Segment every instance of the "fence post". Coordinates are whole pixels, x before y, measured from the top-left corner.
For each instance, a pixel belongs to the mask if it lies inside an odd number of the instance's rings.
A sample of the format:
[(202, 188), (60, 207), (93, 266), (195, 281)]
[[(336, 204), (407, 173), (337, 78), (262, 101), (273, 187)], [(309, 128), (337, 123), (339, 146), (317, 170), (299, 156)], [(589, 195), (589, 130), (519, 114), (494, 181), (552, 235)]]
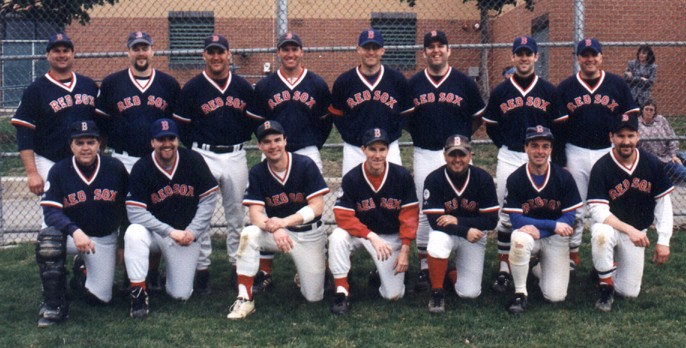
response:
[(4, 241), (4, 226), (3, 205), (3, 193), (2, 178), (0, 178), (0, 246), (2, 246), (5, 244)]

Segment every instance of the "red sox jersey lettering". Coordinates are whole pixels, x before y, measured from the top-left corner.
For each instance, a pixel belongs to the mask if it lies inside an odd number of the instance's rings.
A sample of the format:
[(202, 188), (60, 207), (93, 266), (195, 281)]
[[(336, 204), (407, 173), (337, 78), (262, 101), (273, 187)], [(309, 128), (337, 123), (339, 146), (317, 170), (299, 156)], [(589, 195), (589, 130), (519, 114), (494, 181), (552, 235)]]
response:
[(581, 96), (574, 98), (573, 102), (569, 102), (566, 106), (570, 113), (577, 109), (577, 108), (585, 105), (589, 105), (593, 104), (605, 106), (613, 112), (619, 104), (615, 99), (609, 96), (597, 94), (593, 96), (586, 94)]
[(187, 197), (194, 197), (194, 187), (190, 185), (182, 184), (175, 184), (172, 186), (168, 185), (158, 191), (151, 194), (151, 203), (156, 204), (162, 202), (166, 199), (175, 195)]
[(367, 211), (371, 210), (376, 208), (376, 204), (374, 202), (373, 198), (369, 198), (363, 200), (356, 203), (356, 211), (360, 212)]
[(524, 203), (522, 205), (523, 214), (526, 215), (532, 210), (530, 209), (542, 208), (547, 207), (548, 210), (555, 211), (560, 210), (562, 203), (558, 200), (542, 198), (540, 196), (532, 199), (529, 199)]
[(247, 103), (239, 98), (231, 96), (227, 96), (225, 101), (221, 98), (217, 97), (201, 105), (201, 109), (203, 114), (207, 115), (212, 112), (220, 108), (225, 106), (233, 108), (242, 112), (245, 110)]
[(548, 107), (551, 103), (539, 97), (528, 96), (525, 103), (524, 98), (520, 97), (509, 99), (501, 104), (500, 105), (501, 112), (504, 114), (514, 109), (525, 106), (532, 107), (542, 110), (543, 112), (547, 112)]
[(470, 212), (474, 212), (478, 210), (477, 202), (468, 200), (464, 198), (460, 199), (454, 198), (449, 201), (444, 202), (444, 208), (447, 214), (448, 214), (461, 208), (463, 211)]
[[(139, 96), (134, 96), (132, 97), (127, 97), (122, 100), (117, 102), (116, 104), (119, 112), (123, 112), (123, 111), (135, 106), (141, 106), (141, 100)], [(165, 111), (168, 105), (168, 104), (164, 99), (159, 97), (155, 97), (154, 95), (150, 95), (147, 99), (147, 105), (150, 106), (155, 107), (163, 111)]]
[(652, 189), (652, 183), (644, 179), (637, 178), (633, 178), (631, 182), (627, 179), (624, 180), (613, 188), (609, 190), (610, 199), (615, 200), (620, 197), (624, 194), (631, 188), (636, 189), (642, 192), (650, 193)]
[[(461, 107), (461, 103), (463, 98), (453, 93), (449, 93), (441, 92), (439, 94), (438, 103), (444, 103), (453, 104)], [(417, 106), (436, 102), (436, 97), (434, 93), (430, 92), (431, 93), (421, 94), (418, 98), (414, 98), (413, 101), (414, 105)]]
[(93, 96), (85, 94), (75, 94), (72, 99), (72, 96), (67, 94), (54, 100), (49, 103), (50, 106), (54, 112), (58, 112), (66, 108), (71, 107), (75, 105), (86, 105), (95, 106), (95, 99)]
[(312, 109), (316, 103), (315, 97), (310, 96), (308, 92), (295, 91), (292, 96), (289, 90), (285, 90), (281, 92), (273, 95), (273, 97), (268, 100), (268, 105), (271, 110), (273, 110), (279, 105), (284, 102), (290, 101), (292, 97), (292, 99), (302, 103), (310, 109)]
[(353, 94), (353, 97), (347, 99), (347, 106), (351, 109), (365, 102), (370, 100), (379, 101), (385, 105), (390, 109), (394, 109), (395, 105), (397, 104), (397, 100), (388, 93), (381, 91), (374, 91), (373, 96), (371, 91), (367, 90), (362, 92)]
[(301, 193), (287, 193), (283, 192), (277, 195), (273, 195), (270, 197), (265, 197), (265, 203), (270, 207), (274, 207), (279, 206), (284, 204), (293, 203), (301, 204), (306, 202), (305, 196)]

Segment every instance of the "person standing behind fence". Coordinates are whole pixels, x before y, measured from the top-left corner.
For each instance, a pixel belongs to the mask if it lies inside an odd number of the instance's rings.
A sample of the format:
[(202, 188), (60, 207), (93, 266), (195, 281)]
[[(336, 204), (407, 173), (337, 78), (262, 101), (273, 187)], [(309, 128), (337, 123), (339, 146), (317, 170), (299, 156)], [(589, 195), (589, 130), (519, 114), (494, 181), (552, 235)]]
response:
[(69, 139), (69, 126), (77, 121), (93, 120), (95, 112), (95, 99), (99, 89), (92, 79), (73, 72), (75, 51), (73, 41), (65, 34), (59, 33), (50, 36), (46, 49), (46, 57), (50, 67), (49, 71), (29, 85), (24, 92), (17, 110), (11, 121), (17, 130), (18, 150), (27, 175), (28, 190), (37, 195), (42, 194), (49, 170), (55, 163), (70, 156)]
[(649, 98), (641, 108), (641, 116), (639, 119), (639, 132), (643, 138), (639, 143), (639, 148), (656, 156), (661, 162), (665, 164), (665, 171), (674, 184), (683, 183), (686, 179), (686, 167), (678, 155), (679, 144), (679, 140), (644, 140), (648, 138), (654, 138), (665, 137), (672, 138), (676, 136), (674, 131), (665, 117), (661, 115), (657, 114), (657, 109), (656, 102)]
[[(450, 135), (459, 134), (469, 138), (482, 124), (481, 115), (485, 107), (475, 81), (449, 65), (449, 58), (451, 54), (447, 37), (443, 31), (434, 31), (425, 33), (422, 54), (426, 61), (427, 67), (412, 77), (409, 82), (410, 88), (410, 96), (414, 105), (414, 111), (410, 113), (407, 128), (412, 137), (414, 148), (414, 181), (418, 197), (422, 197), (424, 189), (424, 180), (431, 172), (445, 164), (443, 149), (445, 141)], [(417, 231), (417, 245), (420, 268), (415, 286), (415, 291), (424, 291), (429, 289), (429, 276), (426, 250), (431, 229), (426, 215), (419, 213), (419, 227)]]
[(630, 87), (632, 96), (638, 105), (641, 106), (651, 98), (651, 90), (656, 81), (657, 67), (655, 56), (652, 48), (648, 45), (643, 45), (638, 48), (635, 60), (630, 60), (624, 73), (624, 78)]
[[(214, 34), (205, 38), (202, 56), (205, 63), (204, 71), (187, 82), (182, 89), (179, 106), (174, 112), (174, 118), (184, 131), (183, 141), (186, 146), (201, 154), (218, 183), (221, 190), (223, 208), (228, 229), (226, 238), (227, 252), (232, 268), (231, 283), (235, 285), (235, 273), (236, 255), (245, 212), (241, 203), (248, 180), (248, 172), (246, 152), (243, 148), (243, 143), (250, 140), (251, 134), (257, 125), (257, 121), (249, 118), (245, 110), (254, 103), (254, 93), (251, 85), (243, 78), (231, 72), (229, 42), (224, 36)], [(210, 263), (209, 257), (212, 251), (211, 241), (208, 237), (201, 245), (201, 253), (196, 280), (196, 292), (211, 293), (208, 268)]]
[(361, 149), (362, 134), (368, 129), (381, 128), (388, 133), (390, 142), (388, 160), (397, 164), (402, 164), (398, 140), (405, 122), (402, 117), (413, 109), (408, 94), (408, 84), (404, 76), (398, 71), (382, 64), (381, 59), (385, 53), (384, 40), (381, 31), (374, 29), (363, 30), (358, 39), (357, 52), (361, 60), (360, 65), (340, 75), (334, 83), (332, 90), (332, 103), (328, 110), (334, 117), (334, 123), (344, 141), (342, 175), (367, 159)]

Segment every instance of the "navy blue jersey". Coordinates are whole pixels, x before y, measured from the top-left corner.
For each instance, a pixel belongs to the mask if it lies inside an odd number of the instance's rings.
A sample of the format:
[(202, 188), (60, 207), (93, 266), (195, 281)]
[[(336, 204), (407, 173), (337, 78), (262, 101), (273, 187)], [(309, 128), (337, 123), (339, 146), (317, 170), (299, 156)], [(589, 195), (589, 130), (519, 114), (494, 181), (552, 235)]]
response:
[(161, 167), (154, 158), (154, 152), (142, 157), (135, 164), (132, 169), (129, 181), (129, 186), (126, 204), (140, 207), (147, 210), (158, 220), (169, 225), (174, 229), (185, 230), (195, 216), (200, 199), (219, 189), (218, 185), (202, 156), (191, 150), (179, 148), (174, 166), (168, 171)]
[(24, 92), (19, 106), (11, 122), (17, 129), (18, 150), (32, 150), (37, 154), (55, 162), (70, 157), (72, 153), (69, 147), (69, 127), (75, 122), (93, 119), (95, 112), (95, 99), (98, 92), (98, 88), (94, 81), (80, 74), (72, 73), (72, 80), (68, 83), (63, 83), (54, 79), (47, 73), (30, 84)]
[(486, 123), (489, 135), (497, 147), (504, 145), (513, 151), (523, 152), (527, 128), (541, 125), (548, 128), (553, 128), (553, 122), (560, 122), (564, 120), (560, 113), (559, 100), (555, 87), (547, 81), (534, 75), (534, 80), (526, 90), (519, 86), (514, 77), (500, 83), (491, 93), (483, 118)]
[(220, 86), (203, 71), (185, 84), (182, 90), (178, 107), (174, 112), (174, 117), (178, 125), (188, 129), (189, 133), (183, 140), (185, 145), (190, 148), (193, 142), (200, 144), (219, 145), (234, 145), (249, 141), (252, 133), (258, 125), (258, 121), (247, 116), (246, 108), (254, 103), (254, 92), (252, 86), (243, 78), (233, 73), (229, 74), (226, 85)]
[(576, 210), (583, 205), (575, 181), (569, 172), (554, 163), (550, 163), (544, 179), (540, 186), (536, 184), (529, 170), (528, 164), (524, 164), (512, 173), (507, 180), (507, 197), (505, 198), (503, 210), (506, 213), (518, 213), (531, 218), (541, 220), (557, 220), (565, 213)]
[(360, 164), (348, 172), (342, 179), (341, 190), (334, 209), (342, 209), (354, 212), (355, 217), (370, 230), (378, 234), (398, 234), (401, 227), (400, 214), (402, 209), (414, 205), (418, 206), (414, 182), (412, 177), (408, 170), (394, 163), (386, 162), (387, 168), (378, 190), (374, 188), (364, 169), (364, 163)]
[(130, 68), (109, 75), (103, 80), (99, 94), (96, 101), (98, 119), (104, 119), (97, 124), (102, 125), (101, 131), (108, 136), (108, 146), (120, 153), (125, 150), (130, 156), (141, 157), (150, 152), (150, 126), (156, 120), (162, 118), (172, 118), (174, 107), (179, 95), (180, 87), (177, 81), (169, 75), (153, 69), (148, 81), (144, 85), (137, 81)]
[(619, 162), (613, 150), (599, 159), (593, 167), (591, 172), (588, 193), (587, 204), (609, 204), (610, 212), (622, 221), (640, 230), (648, 228), (653, 222), (655, 218), (654, 211), (656, 204), (656, 200), (672, 192), (674, 188), (664, 170), (664, 166), (656, 157), (651, 154), (639, 149), (635, 161), (631, 167), (627, 168)]
[(432, 223), (432, 228), (451, 234), (465, 237), (469, 228), (476, 228), (482, 230), (487, 230), (495, 228), (497, 221), (497, 214), (500, 208), (497, 196), (493, 177), (481, 168), (470, 165), (466, 173), (460, 178), (454, 178), (448, 171), (445, 164), (429, 174), (424, 182), (423, 203), (423, 212), (431, 222), (442, 215), (451, 215), (457, 217), (458, 225), (454, 227), (439, 227)]
[(417, 73), (409, 80), (410, 94), (414, 107), (414, 111), (409, 117), (407, 129), (411, 134), (414, 146), (430, 150), (439, 150), (443, 148), (445, 141), (450, 135), (459, 134), (471, 139), (472, 131), (472, 121), (476, 118), (480, 117), (485, 105), (481, 97), (477, 86), (474, 80), (457, 70), (449, 67), (448, 71), (437, 83), (430, 77), (427, 69)]
[(630, 112), (638, 112), (639, 109), (631, 95), (630, 88), (622, 78), (601, 70), (601, 77), (596, 87), (592, 89), (587, 83), (582, 80), (579, 73), (568, 78), (559, 84), (558, 89), (561, 101), (563, 117), (567, 118), (565, 128), (565, 135), (566, 141), (576, 146), (589, 149), (599, 149), (611, 147), (608, 135), (615, 121), (620, 118), (622, 114)]
[(308, 205), (308, 199), (320, 195), (328, 194), (329, 189), (325, 182), (323, 177), (315, 163), (308, 157), (287, 152), (288, 163), (286, 172), (281, 176), (269, 168), (267, 159), (252, 167), (249, 173), (249, 183), (244, 195), (243, 204), (247, 206), (252, 205), (264, 205), (267, 216), (283, 218), (294, 214), (302, 208)]
[(123, 164), (116, 159), (105, 156), (97, 156), (97, 162), (94, 172), (88, 177), (78, 168), (74, 157), (65, 159), (57, 163), (50, 169), (47, 180), (46, 189), (40, 203), (43, 208), (46, 225), (60, 229), (63, 233), (71, 235), (79, 228), (90, 237), (100, 237), (111, 234), (125, 221), (126, 214), (124, 202), (126, 198), (128, 174)]
[(249, 105), (247, 111), (249, 115), (265, 120), (276, 120), (283, 126), (288, 140), (286, 151), (293, 152), (308, 146), (316, 146), (321, 148), (328, 137), (332, 128), (332, 118), (328, 117), (328, 107), (331, 102), (331, 95), (327, 84), (321, 77), (305, 68), (299, 78), (291, 84), (282, 74), (280, 70), (267, 76), (258, 82), (255, 87), (256, 103)]
[(371, 83), (364, 77), (358, 66), (340, 75), (335, 81), (332, 91), (332, 103), (329, 110), (334, 117), (334, 123), (342, 138), (346, 143), (357, 146), (361, 146), (361, 136), (364, 131), (373, 128), (382, 128), (388, 133), (390, 142), (397, 140), (400, 136), (405, 123), (402, 115), (412, 111), (412, 106), (409, 99), (409, 89), (406, 78), (398, 71), (382, 65), (377, 79)]

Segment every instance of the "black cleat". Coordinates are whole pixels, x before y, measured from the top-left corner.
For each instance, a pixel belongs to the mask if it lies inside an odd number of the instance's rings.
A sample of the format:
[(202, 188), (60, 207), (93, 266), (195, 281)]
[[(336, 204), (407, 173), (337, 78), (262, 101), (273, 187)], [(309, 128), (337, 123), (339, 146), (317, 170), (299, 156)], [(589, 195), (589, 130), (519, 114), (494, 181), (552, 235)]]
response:
[(445, 312), (445, 305), (444, 292), (441, 288), (432, 290), (431, 298), (428, 305), (428, 309), (431, 314), (441, 314)]
[(194, 282), (194, 292), (204, 295), (209, 295), (212, 291), (210, 283), (210, 275), (208, 270), (198, 270), (195, 275)]
[(343, 293), (339, 293), (341, 292), (335, 294), (334, 304), (331, 308), (331, 312), (335, 314), (342, 315), (346, 314), (349, 312), (350, 306), (349, 296), (347, 296)]
[(149, 300), (147, 291), (141, 287), (134, 287), (130, 289), (130, 316), (133, 318), (143, 318), (149, 314)]
[(417, 274), (417, 276), (415, 286), (415, 292), (423, 292), (429, 290), (430, 287), (429, 282), (429, 273), (428, 269), (423, 269), (425, 270), (420, 270)]
[(600, 297), (595, 304), (596, 308), (603, 312), (611, 312), (612, 306), (614, 299), (614, 287), (610, 285), (606, 284), (601, 284), (599, 288), (600, 288)]
[(492, 286), (492, 290), (499, 293), (503, 293), (507, 292), (510, 287), (511, 289), (512, 283), (511, 276), (509, 273), (505, 272), (499, 272), (499, 273), (493, 285)]
[(85, 285), (87, 276), (87, 272), (85, 262), (81, 256), (82, 255), (75, 255), (72, 270), (72, 277), (70, 281), (70, 288), (76, 292), (81, 292), (85, 289)]
[(39, 313), (39, 317), (37, 324), (38, 328), (43, 328), (48, 327), (63, 321), (68, 318), (69, 307), (68, 303), (64, 303), (63, 305), (55, 307), (46, 304), (42, 304)]
[(378, 270), (374, 270), (369, 273), (368, 278), (368, 284), (370, 288), (374, 288), (378, 289), (381, 285), (380, 275), (379, 274)]
[(528, 303), (527, 296), (522, 293), (516, 293), (514, 298), (510, 301), (508, 305), (508, 309), (507, 309), (510, 314), (520, 314), (524, 312)]
[(161, 278), (160, 274), (158, 270), (149, 270), (148, 274), (146, 278), (146, 283), (147, 291), (154, 294), (155, 293), (159, 293), (163, 290)]
[(262, 292), (266, 292), (270, 290), (273, 286), (273, 280), (272, 275), (267, 273), (263, 271), (258, 271), (255, 277), (252, 290), (253, 294)]

